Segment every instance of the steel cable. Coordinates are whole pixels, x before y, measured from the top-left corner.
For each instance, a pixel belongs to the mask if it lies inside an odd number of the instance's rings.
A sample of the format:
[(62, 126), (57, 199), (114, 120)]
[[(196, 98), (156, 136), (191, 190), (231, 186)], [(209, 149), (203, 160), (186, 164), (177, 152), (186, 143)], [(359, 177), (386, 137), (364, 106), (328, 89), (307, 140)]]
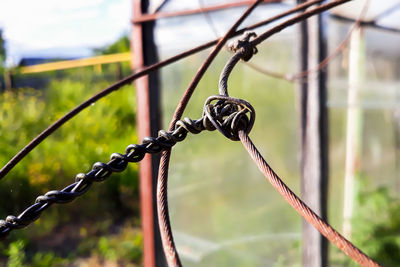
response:
[[(242, 143), (260, 170), (272, 185), (291, 206), (305, 219), (311, 224), (332, 243), (336, 245), (341, 250), (355, 261), (363, 266), (380, 266), (354, 245), (341, 235), (310, 208), (281, 180), (264, 159), (255, 146), (248, 135), (248, 131), (239, 130), (239, 138)], [(231, 48), (235, 53), (227, 63), (221, 73), (219, 92), (221, 95), (228, 96), (228, 79), (233, 69), (238, 62), (240, 57), (245, 61), (249, 60), (253, 54), (257, 52), (257, 51), (252, 45), (250, 38), (253, 37), (257, 38), (255, 34), (250, 32), (246, 34)]]
[(240, 140), (260, 170), (272, 185), (289, 204), (306, 220), (311, 224), (332, 243), (334, 244), (347, 255), (362, 266), (381, 266), (370, 258), (339, 233), (321, 218), (311, 209), (294, 193), (291, 190), (279, 177), (272, 169), (265, 160), (252, 142), (249, 136), (244, 131), (239, 131), (239, 136)]
[[(360, 264), (364, 266), (380, 266), (341, 235), (315, 213), (290, 190), (268, 165), (249, 138), (247, 131), (239, 130), (239, 138), (254, 160), (259, 168), (270, 182), (293, 208), (327, 238), (347, 255)], [(167, 183), (170, 158), (171, 151), (169, 150), (163, 153), (160, 163), (159, 175), (157, 189), (157, 201), (160, 230), (164, 249), (169, 266), (182, 266), (176, 249), (171, 228), (168, 210), (167, 191)], [(298, 22), (295, 18), (282, 23), (251, 41), (249, 40), (254, 34), (248, 34), (233, 48), (236, 52), (223, 69), (220, 79), (220, 85), (219, 90), (220, 94), (228, 96), (227, 85), (227, 81), (230, 73), (240, 58), (246, 60), (250, 59), (253, 53), (257, 51), (255, 47), (264, 40), (288, 26)], [(340, 4), (350, 0), (337, 0), (326, 4), (297, 16), (304, 19)], [(189, 99), (187, 98), (182, 98), (186, 105)]]

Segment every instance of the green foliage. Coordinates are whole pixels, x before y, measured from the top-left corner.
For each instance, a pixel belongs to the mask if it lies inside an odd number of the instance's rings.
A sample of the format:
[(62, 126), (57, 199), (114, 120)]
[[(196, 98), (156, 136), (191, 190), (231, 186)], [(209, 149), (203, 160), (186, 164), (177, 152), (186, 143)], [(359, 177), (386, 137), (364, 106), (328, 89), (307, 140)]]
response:
[(19, 267), (24, 266), (25, 258), (25, 251), (24, 253), (25, 244), (23, 241), (19, 240), (19, 241), (12, 242), (9, 246), (7, 253), (9, 257), (7, 265), (9, 267)]
[(362, 248), (364, 252), (384, 266), (398, 266), (400, 262), (400, 201), (391, 196), (387, 188), (380, 187), (373, 192), (361, 192), (358, 198), (358, 206), (356, 209), (355, 218), (353, 222), (353, 236), (354, 242)]
[[(373, 190), (360, 190), (355, 203), (354, 212), (352, 223), (352, 237), (351, 241), (365, 253), (373, 259), (383, 266), (399, 266), (400, 260), (400, 200), (390, 195), (389, 188), (381, 186)], [(341, 256), (334, 259), (333, 264), (340, 266), (359, 266), (347, 257), (339, 258), (344, 256), (336, 247), (334, 251)], [(366, 188), (367, 186), (364, 181), (361, 188)]]
[(67, 261), (66, 260), (56, 256), (54, 252), (37, 252), (33, 257), (31, 266), (34, 267), (40, 267), (55, 266), (67, 263)]
[[(12, 200), (13, 205), (1, 205), (0, 214), (11, 213), (20, 210), (34, 200), (35, 196), (53, 188), (59, 188), (72, 182), (75, 175), (80, 172), (86, 172), (95, 161), (106, 161), (112, 152), (123, 152), (127, 144), (137, 141), (135, 135), (135, 119), (133, 110), (134, 96), (132, 90), (121, 90), (100, 101), (80, 114), (55, 133), (52, 137), (45, 141), (17, 166), (2, 183), (0, 190), (0, 199), (2, 204)], [(3, 166), (10, 156), (14, 154), (39, 132), (93, 92), (88, 90), (92, 86), (70, 80), (52, 82), (49, 89), (43, 93), (27, 89), (14, 92), (6, 92), (0, 96), (0, 118), (1, 122), (0, 141), (2, 149), (0, 153), (0, 162)], [(80, 207), (76, 210), (80, 218), (93, 216), (90, 211), (96, 212), (116, 210), (117, 212), (129, 207), (129, 203), (135, 202), (137, 195), (137, 165), (132, 165), (128, 171), (109, 180), (106, 186), (100, 187), (97, 194), (91, 194), (92, 204), (87, 201), (80, 203)], [(101, 207), (94, 209), (94, 205), (98, 199), (107, 199), (111, 201), (105, 201)], [(94, 91), (97, 91), (101, 88), (106, 87), (106, 82), (96, 84)], [(79, 209), (87, 208), (89, 211), (82, 214)], [(127, 202), (122, 202), (122, 196), (127, 197)]]
[[(0, 71), (3, 66), (4, 62), (6, 58), (5, 39), (4, 41), (3, 34), (3, 32), (0, 28)], [(0, 72), (1, 74), (1, 70)]]
[[(98, 55), (105, 55), (118, 53), (129, 52), (130, 50), (130, 41), (128, 37), (129, 36), (123, 36), (114, 43), (104, 48), (94, 49), (94, 53)], [(130, 62), (119, 62), (121, 63), (113, 64), (108, 64), (101, 66), (102, 69), (106, 71), (106, 73), (111, 73), (116, 74), (116, 80), (119, 80), (131, 73), (131, 71)]]
[(98, 247), (100, 252), (104, 257), (106, 259), (113, 261), (115, 261), (117, 256), (116, 255), (116, 250), (113, 248), (111, 246), (108, 239), (105, 237), (101, 237), (99, 241)]
[[(139, 209), (137, 164), (131, 164), (125, 172), (111, 176), (107, 181), (100, 184), (93, 184), (91, 189), (85, 195), (68, 205), (54, 205), (43, 213), (40, 219), (24, 230), (11, 232), (8, 243), (0, 243), (0, 265), (19, 266), (42, 266), (69, 265), (73, 262), (89, 257), (89, 266), (93, 257), (115, 261), (123, 261), (127, 264), (140, 263), (142, 250), (141, 235), (137, 218)], [(0, 205), (0, 217), (21, 212), (33, 203), (37, 196), (54, 189), (61, 189), (73, 182), (76, 173), (89, 171), (93, 163), (98, 161), (107, 162), (111, 153), (116, 152), (123, 153), (128, 144), (137, 142), (135, 119), (135, 93), (133, 87), (129, 86), (113, 93), (89, 107), (54, 133), (34, 150), (23, 160), (0, 182), (0, 203), (10, 203)], [(4, 165), (12, 156), (49, 125), (61, 117), (69, 110), (95, 93), (107, 87), (122, 75), (131, 71), (128, 63), (103, 65), (94, 69), (90, 67), (38, 74), (20, 77), (24, 79), (41, 79), (46, 81), (42, 89), (20, 88), (0, 94), (0, 164)], [(112, 45), (101, 50), (102, 55), (129, 51), (129, 38), (123, 37)], [(134, 234), (126, 234), (127, 239), (115, 234), (125, 221), (134, 222), (125, 233), (133, 230)], [(5, 53), (0, 31), (0, 60)], [(19, 73), (13, 78), (18, 79)], [(112, 228), (113, 235), (109, 236)]]
[[(0, 217), (3, 218), (10, 214), (18, 214), (35, 202), (36, 197), (54, 189), (61, 189), (73, 182), (76, 174), (89, 171), (93, 163), (98, 161), (107, 162), (113, 152), (123, 153), (128, 144), (137, 142), (135, 119), (135, 93), (132, 86), (115, 92), (94, 104), (66, 124), (36, 148), (0, 182), (0, 203), (9, 203), (0, 205)], [(113, 175), (106, 181), (100, 184), (93, 184), (91, 190), (71, 204), (61, 205), (54, 205), (45, 212), (37, 222), (23, 230), (13, 232), (10, 237), (11, 243), (7, 253), (9, 263), (16, 267), (25, 260), (32, 266), (46, 266), (61, 262), (86, 236), (79, 233), (79, 225), (86, 223), (88, 229), (97, 229), (90, 234), (102, 236), (106, 235), (111, 225), (119, 227), (121, 219), (131, 220), (138, 215), (139, 204), (138, 195), (138, 164), (130, 164), (123, 173)], [(32, 138), (73, 107), (110, 84), (104, 77), (92, 75), (92, 70), (87, 68), (69, 72), (69, 77), (63, 80), (53, 79), (45, 90), (41, 91), (25, 88), (4, 92), (0, 96), (0, 165), (4, 165), (15, 153), (29, 142)], [(89, 244), (86, 253), (97, 249), (96, 241)], [(70, 241), (69, 247), (61, 243), (57, 243), (57, 239)], [(100, 223), (106, 219), (111, 222), (103, 228)], [(45, 246), (37, 246), (42, 240), (49, 240)], [(20, 243), (12, 240), (29, 240), (29, 243)], [(0, 256), (0, 265), (6, 260)], [(76, 258), (84, 254), (74, 254)], [(134, 248), (141, 251), (141, 246)], [(25, 245), (26, 254), (22, 251)], [(137, 225), (131, 226), (136, 229)], [(39, 247), (42, 251), (37, 252)]]
[(97, 249), (92, 252), (101, 258), (111, 261), (117, 261), (126, 263), (131, 262), (140, 263), (142, 256), (142, 252), (143, 238), (141, 232), (128, 226), (124, 226), (118, 234), (114, 235), (106, 236), (101, 237), (98, 241)]
[(96, 53), (101, 54), (110, 54), (126, 52), (130, 51), (130, 41), (128, 37), (129, 36), (122, 36), (119, 40), (107, 47), (106, 48), (100, 49), (95, 50)]

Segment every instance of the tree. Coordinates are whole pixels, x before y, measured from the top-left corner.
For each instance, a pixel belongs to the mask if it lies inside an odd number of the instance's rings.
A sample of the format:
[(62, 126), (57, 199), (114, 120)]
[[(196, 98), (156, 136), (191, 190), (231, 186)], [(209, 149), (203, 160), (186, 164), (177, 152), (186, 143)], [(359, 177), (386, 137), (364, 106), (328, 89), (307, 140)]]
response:
[(10, 76), (5, 74), (5, 70), (4, 68), (6, 56), (5, 41), (3, 38), (3, 32), (1, 28), (0, 31), (0, 89), (4, 88), (10, 88), (11, 86), (11, 80)]
[(100, 54), (110, 54), (126, 52), (130, 51), (130, 41), (128, 37), (126, 36), (122, 36), (121, 38), (114, 43), (104, 48), (96, 49), (95, 48), (95, 53)]
[(4, 65), (4, 64), (6, 57), (5, 40), (3, 38), (3, 32), (0, 28), (0, 67), (1, 69)]

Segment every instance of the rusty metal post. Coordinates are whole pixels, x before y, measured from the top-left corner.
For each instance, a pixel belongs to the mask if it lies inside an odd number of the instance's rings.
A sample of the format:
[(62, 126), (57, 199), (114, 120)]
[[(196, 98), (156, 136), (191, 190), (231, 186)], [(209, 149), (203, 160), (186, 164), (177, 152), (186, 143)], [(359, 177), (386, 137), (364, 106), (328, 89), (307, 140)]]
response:
[[(139, 165), (141, 213), (141, 219), (143, 232), (144, 246), (143, 264), (145, 267), (166, 266), (165, 257), (163, 253), (157, 218), (156, 193), (156, 188), (159, 160), (159, 155), (146, 155)], [(161, 128), (159, 79), (157, 71), (152, 73), (139, 79), (135, 82), (137, 104), (137, 121), (139, 137), (140, 140), (147, 136), (157, 136), (157, 132)], [(154, 22), (147, 22), (133, 25), (131, 39), (133, 55), (133, 65), (136, 70), (157, 62), (158, 58), (153, 36)], [(133, 17), (136, 18), (147, 12), (149, 0), (133, 0)]]
[[(312, 72), (298, 83), (301, 131), (301, 192), (302, 198), (306, 204), (310, 206), (315, 212), (325, 220), (327, 219), (328, 166), (328, 117), (326, 104), (327, 100), (326, 74), (325, 70), (316, 72)], [(302, 72), (308, 69), (316, 69), (319, 62), (323, 60), (326, 56), (326, 43), (324, 29), (321, 15), (310, 18), (300, 24), (300, 68)], [(302, 245), (303, 249), (303, 266), (312, 267), (318, 267), (327, 266), (328, 260), (328, 241), (315, 229), (310, 224), (303, 220), (303, 241)], [(306, 1), (298, 0), (298, 4)]]

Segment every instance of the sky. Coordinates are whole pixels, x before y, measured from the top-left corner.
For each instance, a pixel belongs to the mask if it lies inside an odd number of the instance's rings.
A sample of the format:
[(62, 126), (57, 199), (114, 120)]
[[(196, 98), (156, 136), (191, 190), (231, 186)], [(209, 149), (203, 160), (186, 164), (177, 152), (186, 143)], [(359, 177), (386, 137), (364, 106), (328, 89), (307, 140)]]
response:
[[(103, 47), (114, 42), (122, 36), (130, 32), (130, 22), (132, 10), (132, 0), (0, 0), (0, 27), (3, 31), (8, 55), (7, 62), (8, 67), (17, 64), (22, 57), (56, 57), (73, 58), (90, 56), (93, 48)], [(203, 15), (189, 17), (170, 18), (158, 21), (155, 33), (157, 43), (164, 49), (175, 48), (179, 46), (183, 49), (193, 46), (194, 42), (200, 42), (215, 38), (215, 34), (205, 22)], [(228, 13), (221, 11), (211, 13), (211, 17), (220, 35), (227, 30), (234, 21), (244, 11), (245, 7), (228, 10)], [(184, 9), (197, 8), (199, 3), (208, 6), (233, 0), (181, 0), (170, 0), (162, 11), (170, 11)], [(253, 23), (265, 17), (276, 13), (282, 10), (282, 6), (272, 5), (265, 5), (256, 9), (251, 16), (245, 23)], [(400, 0), (372, 0), (369, 15), (373, 16), (389, 7), (400, 3)], [(366, 0), (357, 0), (352, 3), (361, 6), (354, 9), (348, 4), (339, 9), (343, 14), (358, 16), (360, 8)], [(400, 7), (396, 12), (390, 13), (382, 20), (382, 24), (395, 24), (399, 27)], [(161, 0), (153, 0), (154, 7)]]
[(0, 26), (3, 30), (3, 36), (6, 41), (7, 52), (10, 56), (7, 60), (7, 65), (14, 65), (22, 56), (47, 56), (76, 57), (89, 55), (92, 48), (102, 47), (115, 41), (124, 34), (130, 34), (131, 0), (59, 0), (1, 0), (0, 5)]
[[(90, 56), (93, 48), (103, 47), (114, 42), (123, 35), (130, 32), (130, 20), (132, 16), (132, 0), (17, 0), (0, 0), (0, 27), (3, 31), (3, 35), (6, 41), (7, 55), (7, 66), (16, 65), (22, 57), (58, 57), (73, 58)], [(202, 15), (197, 15), (187, 20), (186, 17), (161, 20), (156, 31), (156, 41), (166, 47), (176, 47), (177, 41), (182, 48), (191, 46), (195, 42), (207, 41), (211, 38), (215, 38), (215, 34), (211, 32)], [(230, 10), (230, 17), (224, 16), (223, 12), (216, 12), (211, 15), (218, 22), (220, 33), (224, 32), (245, 9), (244, 7)], [(175, 0), (168, 2), (163, 11), (197, 8), (200, 2), (196, 0)], [(233, 0), (202, 0), (203, 5), (214, 5), (218, 3), (229, 2)], [(259, 18), (255, 13), (263, 14), (262, 8), (254, 13), (253, 20)], [(157, 7), (157, 0), (152, 3)], [(182, 36), (187, 37), (182, 40)]]

